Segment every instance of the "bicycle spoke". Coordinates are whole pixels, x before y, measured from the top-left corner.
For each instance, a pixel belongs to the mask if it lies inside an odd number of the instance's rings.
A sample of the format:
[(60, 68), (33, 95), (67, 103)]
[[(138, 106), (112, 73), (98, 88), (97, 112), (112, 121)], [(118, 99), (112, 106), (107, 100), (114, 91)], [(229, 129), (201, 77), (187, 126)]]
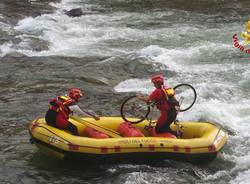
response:
[(123, 102), (121, 109), (121, 114), (122, 118), (126, 121), (128, 121), (132, 123), (137, 123), (143, 121), (147, 116), (149, 112), (149, 106), (144, 102), (140, 100), (135, 96), (131, 96), (133, 97), (130, 97)]

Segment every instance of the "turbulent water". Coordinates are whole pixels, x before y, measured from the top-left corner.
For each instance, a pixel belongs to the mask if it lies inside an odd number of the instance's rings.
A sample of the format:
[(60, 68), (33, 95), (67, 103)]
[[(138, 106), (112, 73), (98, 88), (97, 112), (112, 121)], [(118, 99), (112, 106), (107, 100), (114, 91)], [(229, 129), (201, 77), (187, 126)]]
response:
[[(242, 32), (249, 17), (250, 1), (210, 0), (179, 0), (175, 1), (163, 0), (56, 0), (1, 0), (0, 5), (0, 133), (1, 140), (0, 147), (0, 183), (145, 183), (219, 183), (242, 184), (249, 183), (250, 169), (250, 141), (249, 137), (250, 125), (250, 101), (248, 95), (250, 91), (250, 55), (241, 51), (233, 46), (232, 35)], [(49, 98), (66, 93), (68, 88), (76, 86), (85, 90), (86, 94), (80, 104), (81, 108), (90, 108), (104, 116), (119, 115), (119, 110), (122, 100), (131, 92), (139, 91), (147, 93), (153, 89), (148, 76), (158, 72), (163, 72), (166, 76), (168, 85), (174, 86), (180, 83), (188, 83), (194, 86), (198, 94), (197, 102), (192, 109), (177, 116), (181, 120), (204, 120), (218, 123), (229, 132), (229, 140), (223, 151), (215, 161), (204, 165), (196, 165), (189, 163), (167, 160), (161, 163), (149, 164), (113, 164), (99, 165), (85, 164), (73, 165), (56, 161), (41, 154), (34, 145), (30, 145), (27, 124), (35, 118), (43, 115), (47, 108)], [(73, 8), (80, 8), (84, 11), (81, 17), (68, 17), (64, 12)]]

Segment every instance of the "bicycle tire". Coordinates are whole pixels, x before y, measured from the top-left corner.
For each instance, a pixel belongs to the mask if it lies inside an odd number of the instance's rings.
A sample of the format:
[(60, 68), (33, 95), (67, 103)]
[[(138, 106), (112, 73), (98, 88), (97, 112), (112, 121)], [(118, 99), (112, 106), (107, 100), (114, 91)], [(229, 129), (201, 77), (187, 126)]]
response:
[(193, 94), (193, 99), (189, 106), (183, 109), (180, 108), (180, 112), (183, 112), (188, 110), (193, 106), (196, 101), (197, 97), (197, 94), (195, 89), (192, 85), (184, 83), (183, 83), (181, 84), (180, 84), (174, 87), (175, 88), (173, 88), (176, 92), (178, 88), (186, 86), (185, 87), (191, 88), (190, 89), (192, 90)]
[[(132, 96), (131, 96), (126, 99), (125, 100), (122, 104), (120, 110), (121, 116), (123, 119), (124, 120), (133, 124), (136, 124), (141, 122), (146, 119), (150, 111), (150, 107), (146, 102), (139, 100), (136, 95)], [(127, 114), (126, 110), (126, 106), (128, 106), (129, 102), (133, 100), (135, 100), (138, 99), (138, 103), (139, 103), (139, 102), (143, 104), (145, 108), (145, 114), (141, 117), (135, 117), (137, 116), (132, 117), (128, 117)], [(132, 110), (133, 112), (133, 109)]]

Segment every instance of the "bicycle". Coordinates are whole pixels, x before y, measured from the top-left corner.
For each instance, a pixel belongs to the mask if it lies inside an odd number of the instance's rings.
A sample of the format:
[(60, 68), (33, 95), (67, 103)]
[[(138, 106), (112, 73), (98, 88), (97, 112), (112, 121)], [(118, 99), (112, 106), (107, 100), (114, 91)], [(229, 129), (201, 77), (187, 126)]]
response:
[[(151, 125), (156, 122), (152, 122), (152, 120), (153, 114), (150, 119), (148, 116), (150, 112), (158, 102), (155, 102), (147, 103), (139, 99), (138, 99), (136, 95), (134, 95), (129, 97), (122, 103), (120, 111), (121, 115), (121, 116), (124, 120), (129, 122), (133, 124), (136, 124), (141, 122), (146, 119), (149, 121), (149, 125), (145, 126), (147, 129), (154, 126)], [(175, 98), (176, 98), (178, 102), (179, 100), (180, 108), (179, 112), (183, 112), (189, 110), (194, 104), (196, 100), (197, 96), (196, 90), (193, 86), (189, 84), (184, 83), (178, 85), (173, 88), (175, 91)], [(175, 124), (179, 124), (178, 121), (176, 121)], [(178, 128), (181, 128), (180, 125), (179, 126)]]

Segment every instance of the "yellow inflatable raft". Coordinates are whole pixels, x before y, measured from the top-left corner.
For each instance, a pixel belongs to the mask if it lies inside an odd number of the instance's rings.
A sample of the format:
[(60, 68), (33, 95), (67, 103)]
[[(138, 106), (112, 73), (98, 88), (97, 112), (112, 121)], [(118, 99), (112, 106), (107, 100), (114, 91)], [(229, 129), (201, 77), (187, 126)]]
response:
[[(40, 148), (47, 153), (61, 159), (72, 158), (97, 161), (118, 160), (122, 161), (127, 159), (131, 160), (146, 159), (144, 160), (161, 159), (183, 159), (191, 161), (196, 160), (202, 160), (209, 161), (215, 158), (217, 154), (223, 147), (228, 139), (228, 135), (219, 127), (213, 124), (205, 122), (180, 122), (181, 126), (183, 126), (183, 133), (182, 137), (177, 139), (158, 137), (149, 137), (149, 132), (143, 128), (149, 123), (146, 120), (134, 126), (140, 129), (144, 133), (145, 137), (129, 137), (113, 136), (116, 138), (99, 139), (86, 137), (83, 135), (79, 136), (75, 136), (69, 133), (47, 125), (44, 118), (38, 118), (29, 124), (29, 132), (31, 136), (31, 142), (35, 143)], [(96, 124), (101, 127), (105, 127), (108, 131), (113, 130), (115, 135), (118, 126), (125, 120), (119, 117), (101, 117), (100, 121), (96, 121), (91, 118), (82, 118), (83, 121)], [(69, 120), (78, 127), (79, 132), (83, 132), (87, 125), (72, 119)], [(176, 125), (172, 123), (171, 128), (174, 130), (178, 129)]]

